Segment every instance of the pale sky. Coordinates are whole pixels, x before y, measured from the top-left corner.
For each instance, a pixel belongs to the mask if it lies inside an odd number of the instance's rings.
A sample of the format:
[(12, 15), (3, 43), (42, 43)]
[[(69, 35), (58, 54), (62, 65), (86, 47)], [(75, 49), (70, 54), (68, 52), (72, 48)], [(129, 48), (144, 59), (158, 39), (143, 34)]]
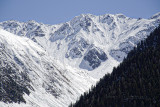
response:
[(90, 13), (91, 14), (97, 15), (101, 15), (109, 13), (112, 14), (121, 13), (129, 17), (136, 18), (147, 18), (151, 17), (154, 13), (160, 12), (160, 0), (0, 0), (0, 22), (9, 20), (13, 20), (24, 21), (33, 20), (47, 24), (56, 24), (65, 22), (70, 20), (76, 16), (82, 14)]

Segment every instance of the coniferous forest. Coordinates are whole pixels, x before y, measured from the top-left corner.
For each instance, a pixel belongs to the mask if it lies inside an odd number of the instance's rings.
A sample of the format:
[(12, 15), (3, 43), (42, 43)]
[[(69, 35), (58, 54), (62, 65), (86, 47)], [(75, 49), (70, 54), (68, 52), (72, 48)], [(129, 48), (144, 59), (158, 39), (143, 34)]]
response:
[(160, 107), (160, 26), (159, 26), (149, 35), (147, 39), (138, 44), (137, 47), (132, 50), (120, 65), (116, 68), (114, 68), (112, 73), (111, 74), (107, 74), (101, 79), (99, 83), (88, 92), (84, 93), (80, 98), (75, 104), (71, 104), (70, 106), (77, 107)]

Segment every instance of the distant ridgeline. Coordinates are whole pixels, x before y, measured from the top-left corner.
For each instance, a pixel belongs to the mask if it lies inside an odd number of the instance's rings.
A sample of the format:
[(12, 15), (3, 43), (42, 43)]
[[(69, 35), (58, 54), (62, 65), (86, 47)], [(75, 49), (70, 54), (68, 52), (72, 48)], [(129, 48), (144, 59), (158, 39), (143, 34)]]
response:
[(143, 41), (137, 45), (137, 48), (134, 48), (128, 55), (126, 59), (116, 68), (114, 68), (112, 73), (111, 74), (107, 74), (102, 78), (98, 84), (89, 91), (89, 93), (84, 93), (76, 103), (72, 105), (72, 104), (69, 106), (78, 107), (130, 107), (139, 107), (137, 106), (144, 107), (160, 107), (160, 26), (154, 30), (147, 39)]

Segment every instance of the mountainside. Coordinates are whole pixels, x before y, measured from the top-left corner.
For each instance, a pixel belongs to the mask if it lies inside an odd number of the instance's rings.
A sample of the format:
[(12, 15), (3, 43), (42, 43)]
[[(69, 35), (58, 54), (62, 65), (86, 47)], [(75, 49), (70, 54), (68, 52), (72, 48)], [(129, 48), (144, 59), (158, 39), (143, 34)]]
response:
[[(0, 95), (0, 101), (14, 103), (7, 105), (1, 102), (1, 107), (10, 106), (36, 106), (42, 106), (49, 107), (53, 106), (60, 107), (68, 105), (71, 101), (75, 101), (78, 96), (90, 88), (96, 81), (85, 73), (85, 72), (74, 69), (72, 69), (65, 67), (60, 63), (48, 55), (48, 53), (44, 51), (44, 49), (39, 46), (31, 40), (25, 37), (19, 37), (1, 29), (0, 30), (0, 81), (1, 79), (0, 88), (1, 97)], [(14, 104), (18, 102), (23, 102), (19, 105)]]
[(134, 48), (128, 55), (126, 59), (116, 68), (115, 68), (111, 74), (108, 74), (102, 79), (100, 81), (95, 87), (91, 89), (89, 93), (86, 93), (82, 96), (80, 98), (74, 105), (71, 105), (71, 107), (159, 107), (160, 105), (160, 25), (158, 28), (154, 30), (147, 39), (138, 44), (137, 48)]
[(79, 16), (75, 17), (75, 18), (68, 22), (56, 25), (48, 25), (31, 21), (25, 23), (23, 22), (13, 21), (13, 20), (0, 23), (0, 27), (10, 32), (20, 36), (25, 36), (31, 39), (47, 51), (49, 55), (55, 58), (61, 62), (65, 66), (70, 66), (77, 69), (84, 70), (89, 73), (93, 77), (98, 79), (102, 77), (107, 73), (112, 71), (113, 67), (118, 65), (127, 55), (127, 53), (131, 50), (142, 40), (146, 38), (148, 34), (156, 28), (160, 22), (160, 12), (154, 15), (149, 19), (135, 19), (127, 17), (121, 14), (114, 14), (116, 15), (109, 14), (98, 16), (93, 15), (89, 14), (83, 14)]
[[(93, 15), (89, 14), (83, 14), (74, 18), (70, 21), (56, 25), (50, 25), (34, 22), (36, 21), (21, 22), (12, 20), (3, 22), (0, 23), (0, 53), (1, 57), (0, 64), (1, 62), (0, 69), (1, 74), (0, 75), (2, 82), (1, 88), (0, 92), (4, 93), (5, 98), (0, 99), (0, 101), (8, 102), (15, 102), (12, 104), (6, 104), (6, 105), (2, 102), (0, 102), (0, 105), (8, 106), (45, 106), (54, 106), (59, 107), (66, 106), (70, 104), (70, 102), (75, 102), (78, 97), (84, 92), (88, 90), (93, 85), (102, 77), (107, 73), (111, 73), (113, 67), (118, 65), (137, 44), (142, 40), (146, 39), (148, 35), (157, 27), (160, 22), (160, 13), (157, 13), (149, 19), (135, 19), (127, 17), (121, 14), (114, 14), (116, 15), (109, 14), (98, 16)], [(6, 86), (12, 87), (15, 86), (11, 92), (7, 90)], [(17, 103), (17, 102), (23, 102), (19, 105)], [(6, 87), (2, 87), (5, 83)]]

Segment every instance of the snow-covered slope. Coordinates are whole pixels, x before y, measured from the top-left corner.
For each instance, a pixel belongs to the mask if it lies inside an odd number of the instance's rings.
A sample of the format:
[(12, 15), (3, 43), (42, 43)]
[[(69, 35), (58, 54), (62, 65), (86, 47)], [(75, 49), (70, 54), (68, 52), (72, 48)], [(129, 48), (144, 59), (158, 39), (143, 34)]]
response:
[(149, 19), (135, 19), (127, 17), (122, 14), (117, 14), (113, 15), (111, 14), (107, 14), (99, 16), (88, 14), (82, 14), (76, 17), (68, 22), (57, 25), (48, 25), (31, 21), (25, 23), (16, 21), (8, 21), (0, 23), (0, 26), (4, 29), (12, 33), (16, 34), (20, 36), (26, 36), (34, 41), (48, 52), (51, 56), (55, 58), (59, 61), (65, 66), (70, 66), (70, 67), (86, 71), (92, 76), (96, 78), (99, 78), (103, 76), (108, 72), (111, 72), (113, 67), (119, 64), (124, 58), (131, 49), (140, 41), (146, 38), (149, 33), (160, 23), (160, 13), (154, 15)]
[[(0, 23), (0, 27), (6, 31), (1, 30), (1, 43), (5, 44), (8, 50), (5, 54), (9, 55), (8, 59), (14, 62), (20, 71), (27, 72), (28, 77), (31, 81), (30, 83), (26, 82), (26, 84), (30, 84), (34, 89), (36, 91), (30, 90), (32, 94), (24, 96), (29, 105), (30, 104), (46, 106), (66, 106), (72, 101), (74, 102), (77, 97), (91, 86), (98, 79), (102, 77), (107, 73), (111, 72), (114, 66), (116, 66), (126, 57), (128, 52), (138, 43), (142, 40), (146, 38), (148, 34), (156, 28), (160, 22), (160, 13), (157, 13), (149, 19), (135, 19), (127, 17), (121, 14), (107, 14), (99, 16), (88, 14), (82, 14), (76, 17), (70, 21), (56, 25), (48, 25), (36, 22), (31, 20), (26, 23), (12, 20), (3, 22)], [(13, 33), (20, 36), (16, 36), (6, 32), (7, 31)], [(6, 53), (11, 52), (8, 54)]]
[[(27, 106), (44, 107), (63, 107), (69, 105), (71, 101), (74, 102), (77, 98), (79, 96), (85, 91), (89, 89), (91, 85), (95, 84), (95, 80), (86, 73), (82, 71), (76, 69), (72, 69), (68, 66), (64, 66), (58, 61), (57, 61), (51, 57), (49, 55), (44, 49), (28, 38), (24, 37), (19, 37), (1, 29), (0, 30), (0, 61), (1, 63), (0, 68), (9, 68), (9, 67), (13, 69), (12, 72), (8, 72), (3, 75), (3, 79), (8, 73), (15, 82), (21, 86), (25, 87), (29, 90), (30, 94), (29, 95), (25, 94), (24, 98), (26, 101), (26, 105), (25, 103), (21, 103), (20, 105), (15, 103), (11, 104), (6, 104), (2, 102), (0, 102), (0, 107), (5, 106), (3, 107), (10, 106), (20, 106), (20, 107), (24, 106), (29, 107)], [(2, 90), (8, 94), (6, 90), (2, 86)], [(3, 95), (4, 99), (1, 101), (6, 101), (6, 99), (10, 97), (5, 98)], [(11, 82), (12, 81), (6, 80), (7, 81)], [(2, 75), (2, 70), (1, 73)]]

